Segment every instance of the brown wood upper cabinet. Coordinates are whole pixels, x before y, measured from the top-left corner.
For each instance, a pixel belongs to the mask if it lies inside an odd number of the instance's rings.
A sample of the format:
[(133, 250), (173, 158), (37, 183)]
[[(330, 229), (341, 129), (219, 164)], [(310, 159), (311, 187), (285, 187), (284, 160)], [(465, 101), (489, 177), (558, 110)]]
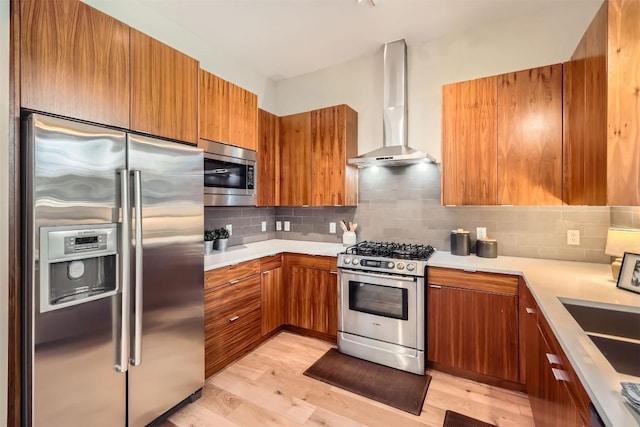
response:
[(437, 368), (451, 371), (460, 375), (478, 374), (498, 380), (505, 380), (515, 383), (519, 383), (518, 320), (518, 280), (517, 276), (430, 267), (428, 271), (427, 323), (428, 333), (428, 360), (435, 363)]
[(259, 109), (258, 114), (258, 138), (257, 161), (258, 191), (257, 206), (278, 206), (280, 201), (280, 156), (279, 133), (279, 121), (278, 117), (266, 111)]
[(233, 145), (252, 150), (258, 150), (258, 109), (257, 95), (201, 69), (199, 75), (200, 92), (199, 97), (200, 114), (199, 119), (199, 138)]
[(562, 205), (562, 64), (558, 64), (443, 86), (443, 147), (442, 202), (446, 205), (489, 205), (498, 204), (521, 205)]
[(198, 68), (198, 61), (132, 28), (130, 32), (131, 46), (131, 129), (137, 131), (190, 143), (197, 144), (197, 118), (198, 100), (197, 96)]
[(353, 206), (357, 205), (357, 168), (347, 164), (347, 159), (357, 154), (357, 113), (346, 105), (339, 105), (318, 110), (280, 117), (281, 170), (280, 181), (280, 205), (285, 206)]
[(565, 95), (564, 122), (565, 133), (564, 142), (564, 201), (568, 204), (587, 205), (640, 206), (640, 100), (637, 77), (640, 61), (640, 1), (610, 0), (604, 2), (576, 49), (570, 61), (565, 64), (564, 91)]
[(130, 79), (129, 74), (129, 27), (105, 14), (77, 0), (60, 0), (54, 1), (24, 0), (20, 2), (21, 12), (21, 107), (123, 128), (129, 128)]

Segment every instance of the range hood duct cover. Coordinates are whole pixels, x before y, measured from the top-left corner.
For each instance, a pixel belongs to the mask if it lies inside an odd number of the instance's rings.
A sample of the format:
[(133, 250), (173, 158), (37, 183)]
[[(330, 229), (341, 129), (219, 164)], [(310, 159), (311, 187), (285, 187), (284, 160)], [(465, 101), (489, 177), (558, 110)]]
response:
[(383, 147), (348, 160), (348, 163), (362, 167), (377, 165), (386, 166), (398, 166), (427, 161), (435, 162), (434, 158), (426, 153), (409, 147), (407, 133), (408, 126), (407, 99), (407, 56), (405, 39), (395, 41), (384, 45), (384, 93), (383, 126), (384, 131), (383, 140)]

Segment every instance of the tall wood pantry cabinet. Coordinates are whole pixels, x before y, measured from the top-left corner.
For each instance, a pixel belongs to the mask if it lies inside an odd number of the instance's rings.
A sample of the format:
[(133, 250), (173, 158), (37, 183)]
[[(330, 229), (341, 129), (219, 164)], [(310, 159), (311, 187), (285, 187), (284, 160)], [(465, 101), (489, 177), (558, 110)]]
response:
[(562, 205), (562, 64), (557, 64), (443, 86), (443, 125), (442, 202), (446, 205)]
[(279, 137), (280, 122), (278, 117), (266, 111), (259, 109), (258, 114), (258, 138), (257, 161), (258, 190), (257, 201), (257, 206), (278, 206), (280, 202), (280, 150)]
[(21, 74), (20, 91), (21, 107), (29, 109), (129, 129), (130, 79), (129, 74), (130, 70), (129, 27), (121, 22), (77, 0), (58, 0), (54, 1), (22, 0), (20, 4), (21, 11), (21, 47), (20, 68)]

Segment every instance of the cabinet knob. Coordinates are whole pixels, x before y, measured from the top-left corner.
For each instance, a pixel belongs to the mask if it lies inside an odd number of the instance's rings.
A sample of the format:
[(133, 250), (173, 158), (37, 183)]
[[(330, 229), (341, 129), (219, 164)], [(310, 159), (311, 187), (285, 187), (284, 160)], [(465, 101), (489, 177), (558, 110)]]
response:
[(570, 381), (568, 374), (565, 370), (558, 369), (556, 368), (552, 368), (552, 371), (554, 376), (557, 381), (563, 381), (567, 382)]
[(229, 319), (230, 322), (233, 322), (239, 319), (239, 316), (236, 315)]
[(527, 314), (536, 314), (536, 310), (532, 308), (528, 307), (525, 308)]

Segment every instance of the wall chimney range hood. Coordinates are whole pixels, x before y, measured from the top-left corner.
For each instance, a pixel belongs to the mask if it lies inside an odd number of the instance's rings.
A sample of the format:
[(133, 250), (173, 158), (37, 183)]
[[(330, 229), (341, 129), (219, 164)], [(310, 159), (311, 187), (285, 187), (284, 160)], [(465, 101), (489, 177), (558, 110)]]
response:
[(407, 56), (405, 39), (395, 41), (384, 45), (384, 72), (383, 147), (348, 160), (348, 163), (360, 167), (364, 167), (377, 165), (384, 166), (399, 166), (428, 161), (435, 162), (434, 158), (428, 154), (408, 146), (407, 133), (408, 124), (407, 119)]

